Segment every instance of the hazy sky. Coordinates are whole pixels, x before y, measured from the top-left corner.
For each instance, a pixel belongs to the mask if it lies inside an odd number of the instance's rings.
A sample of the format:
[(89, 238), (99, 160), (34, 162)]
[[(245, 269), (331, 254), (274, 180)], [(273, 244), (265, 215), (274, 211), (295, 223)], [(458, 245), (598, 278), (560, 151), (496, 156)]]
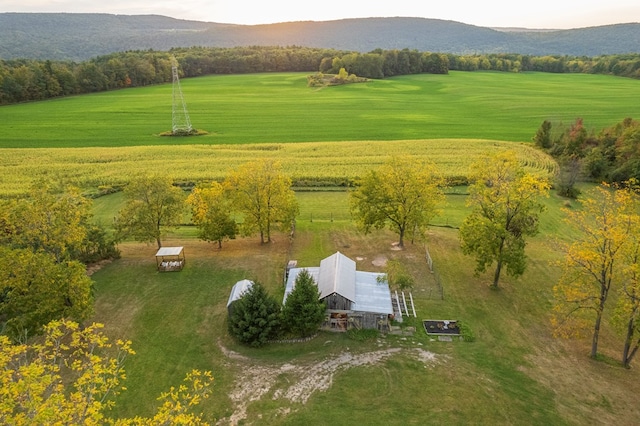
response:
[(640, 0), (543, 0), (523, 2), (499, 0), (460, 0), (456, 1), (438, 0), (388, 0), (384, 1), (326, 0), (118, 0), (97, 1), (89, 0), (0, 0), (0, 12), (74, 12), (125, 14), (158, 14), (183, 19), (223, 23), (256, 24), (308, 20), (321, 21), (347, 18), (404, 16), (451, 20), (484, 27), (576, 28), (617, 23), (640, 22)]

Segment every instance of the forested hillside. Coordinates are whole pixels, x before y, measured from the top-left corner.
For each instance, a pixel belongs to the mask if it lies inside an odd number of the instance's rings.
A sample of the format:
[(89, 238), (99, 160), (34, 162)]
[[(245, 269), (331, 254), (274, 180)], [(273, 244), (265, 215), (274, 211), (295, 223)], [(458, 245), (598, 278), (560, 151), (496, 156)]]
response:
[(367, 53), (327, 49), (300, 47), (251, 46), (230, 48), (206, 48), (202, 47), (178, 48), (167, 51), (148, 50), (119, 52), (101, 56), (83, 62), (21, 59), (0, 60), (0, 105), (53, 98), (63, 96), (170, 82), (172, 78), (172, 65), (175, 58), (183, 77), (193, 77), (211, 74), (234, 74), (276, 72), (311, 72), (321, 79), (323, 74), (337, 74), (343, 72), (366, 78), (379, 78), (420, 73), (447, 74), (449, 70), (518, 72), (527, 71), (558, 73), (577, 73), (606, 74), (640, 79), (640, 54), (610, 55), (596, 57), (542, 56), (511, 54), (456, 55), (405, 49), (377, 50)]
[(556, 31), (502, 31), (450, 21), (419, 18), (369, 18), (316, 22), (294, 22), (252, 26), (180, 20), (156, 15), (52, 14), (0, 13), (0, 59), (13, 59), (17, 58), (82, 61), (97, 56), (129, 50), (167, 50), (178, 47), (299, 46), (367, 52), (377, 49), (404, 49), (457, 54), (515, 53), (533, 55), (560, 55), (591, 56), (640, 52), (640, 23), (635, 23)]

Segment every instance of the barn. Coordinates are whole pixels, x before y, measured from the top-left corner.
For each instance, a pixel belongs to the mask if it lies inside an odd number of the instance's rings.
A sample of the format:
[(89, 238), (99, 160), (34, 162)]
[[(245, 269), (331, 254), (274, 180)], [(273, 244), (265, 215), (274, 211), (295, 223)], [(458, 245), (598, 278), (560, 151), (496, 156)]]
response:
[(344, 331), (353, 328), (377, 329), (381, 331), (389, 331), (389, 318), (393, 315), (393, 311), (389, 287), (385, 280), (379, 278), (385, 274), (370, 272), (357, 271), (356, 262), (339, 252), (322, 260), (319, 267), (291, 268), (288, 273), (283, 303), (294, 288), (296, 276), (304, 269), (308, 271), (318, 286), (320, 294), (320, 299), (325, 301), (327, 308), (327, 314), (323, 329), (338, 331)]

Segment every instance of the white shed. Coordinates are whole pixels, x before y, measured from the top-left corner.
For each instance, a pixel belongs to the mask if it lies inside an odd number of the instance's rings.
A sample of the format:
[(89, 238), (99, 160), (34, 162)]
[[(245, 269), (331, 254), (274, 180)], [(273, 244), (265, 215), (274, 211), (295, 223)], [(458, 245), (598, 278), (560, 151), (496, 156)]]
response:
[(230, 295), (228, 301), (227, 305), (228, 313), (231, 314), (231, 307), (234, 302), (242, 297), (246, 291), (247, 291), (252, 287), (254, 283), (249, 280), (246, 279), (239, 281), (232, 287)]

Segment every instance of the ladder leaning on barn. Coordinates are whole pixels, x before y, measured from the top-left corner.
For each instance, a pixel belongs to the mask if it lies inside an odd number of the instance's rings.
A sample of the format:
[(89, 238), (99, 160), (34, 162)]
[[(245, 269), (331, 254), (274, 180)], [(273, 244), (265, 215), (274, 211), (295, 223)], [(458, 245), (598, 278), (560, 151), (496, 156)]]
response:
[(407, 303), (407, 299), (404, 291), (401, 292), (401, 297), (396, 289), (393, 295), (392, 293), (392, 304), (396, 320), (400, 322), (402, 321), (402, 316), (412, 317), (417, 317), (414, 304), (413, 298), (411, 292), (408, 293), (410, 304), (411, 311), (409, 310), (409, 306)]

